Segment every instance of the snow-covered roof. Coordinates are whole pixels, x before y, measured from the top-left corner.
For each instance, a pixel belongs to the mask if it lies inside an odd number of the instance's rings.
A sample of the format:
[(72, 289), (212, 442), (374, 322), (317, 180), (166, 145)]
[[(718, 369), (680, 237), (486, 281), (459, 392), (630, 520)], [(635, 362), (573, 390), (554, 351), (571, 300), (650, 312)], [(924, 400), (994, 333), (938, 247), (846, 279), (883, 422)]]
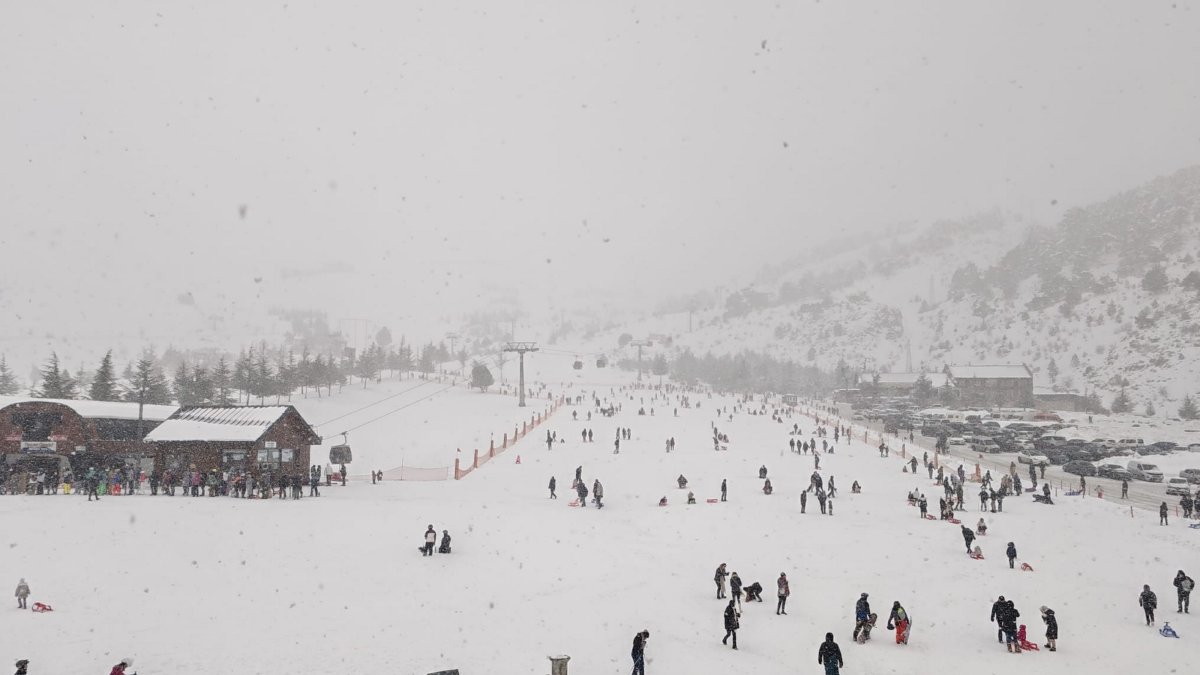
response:
[(146, 437), (147, 441), (156, 442), (205, 441), (253, 442), (258, 440), (270, 427), (288, 412), (291, 406), (245, 406), (241, 407), (200, 407), (183, 409), (150, 432)]
[[(880, 384), (906, 385), (913, 386), (923, 373), (878, 373)], [(947, 377), (944, 373), (924, 373), (925, 377), (929, 380), (934, 388), (940, 388), (946, 385)], [(862, 373), (859, 377), (859, 384), (869, 384), (874, 383), (875, 373)]]
[[(75, 400), (11, 397), (0, 397), (0, 408), (19, 403), (46, 402), (60, 404), (70, 408), (82, 417), (89, 419), (108, 419), (137, 420), (139, 416), (137, 402), (124, 402), (81, 400)], [(150, 421), (162, 421), (167, 419), (177, 411), (179, 407), (172, 405), (157, 405), (145, 404), (142, 411), (142, 419)]]
[(949, 365), (949, 375), (956, 380), (961, 379), (1027, 379), (1032, 378), (1032, 373), (1024, 364), (1006, 365)]
[(1077, 391), (1058, 391), (1048, 387), (1041, 387), (1035, 386), (1033, 392), (1034, 396), (1082, 396), (1083, 394)]

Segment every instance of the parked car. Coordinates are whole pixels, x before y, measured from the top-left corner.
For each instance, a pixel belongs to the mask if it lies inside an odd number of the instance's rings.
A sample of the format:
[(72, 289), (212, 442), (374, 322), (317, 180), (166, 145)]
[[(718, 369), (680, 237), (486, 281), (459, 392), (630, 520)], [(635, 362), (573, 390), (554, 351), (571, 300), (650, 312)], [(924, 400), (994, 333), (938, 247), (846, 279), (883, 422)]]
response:
[(1128, 480), (1132, 479), (1132, 475), (1123, 465), (1109, 463), (1103, 464), (1097, 467), (1098, 475), (1102, 477), (1110, 478), (1116, 480)]
[(1030, 452), (1021, 451), (1017, 456), (1018, 463), (1025, 464), (1041, 465), (1042, 464), (1049, 464), (1050, 460), (1047, 456)]
[(971, 446), (973, 451), (982, 453), (993, 454), (1001, 452), (999, 445), (995, 442), (989, 439), (983, 438), (978, 438)]
[(1128, 447), (1140, 446), (1144, 445), (1144, 441), (1142, 439), (1130, 438), (1124, 438), (1117, 441), (1117, 446)]
[(1178, 448), (1178, 444), (1168, 441), (1161, 441), (1150, 444), (1151, 448), (1152, 447), (1158, 448), (1165, 452), (1169, 452), (1174, 450)]
[(1134, 479), (1152, 482), (1163, 482), (1164, 476), (1162, 472), (1156, 465), (1138, 460), (1133, 460), (1127, 463), (1127, 468)]
[(964, 438), (959, 436), (953, 436), (948, 438), (947, 443), (952, 446), (963, 446), (967, 444)]
[(1191, 468), (1182, 470), (1178, 473), (1181, 477), (1187, 480), (1191, 483), (1200, 483), (1200, 469)]
[(1179, 477), (1172, 477), (1166, 480), (1167, 485), (1166, 490), (1166, 495), (1183, 495), (1192, 493), (1189, 481), (1185, 478)]
[(1064, 453), (1059, 452), (1047, 451), (1046, 456), (1049, 460), (1050, 464), (1057, 466), (1063, 465), (1070, 461), (1069, 457)]
[(1063, 471), (1076, 475), (1085, 476), (1095, 476), (1097, 472), (1096, 466), (1089, 462), (1080, 460), (1074, 460), (1066, 463), (1063, 467)]
[(1187, 446), (1187, 450), (1191, 452), (1200, 452), (1200, 443), (1192, 443)]

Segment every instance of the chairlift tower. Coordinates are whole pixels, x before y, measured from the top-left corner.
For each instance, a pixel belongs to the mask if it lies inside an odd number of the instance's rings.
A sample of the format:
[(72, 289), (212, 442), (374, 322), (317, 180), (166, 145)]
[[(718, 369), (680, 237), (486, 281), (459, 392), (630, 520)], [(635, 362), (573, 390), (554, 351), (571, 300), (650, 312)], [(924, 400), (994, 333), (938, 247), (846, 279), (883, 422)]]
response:
[(516, 352), (519, 356), (519, 407), (526, 407), (526, 402), (525, 397), (526, 391), (524, 373), (524, 358), (526, 353), (538, 351), (539, 348), (535, 342), (505, 342), (502, 348), (501, 352)]
[(643, 363), (642, 356), (642, 351), (644, 347), (652, 347), (654, 343), (650, 340), (633, 340), (628, 344), (637, 348), (638, 352), (638, 382), (642, 380)]

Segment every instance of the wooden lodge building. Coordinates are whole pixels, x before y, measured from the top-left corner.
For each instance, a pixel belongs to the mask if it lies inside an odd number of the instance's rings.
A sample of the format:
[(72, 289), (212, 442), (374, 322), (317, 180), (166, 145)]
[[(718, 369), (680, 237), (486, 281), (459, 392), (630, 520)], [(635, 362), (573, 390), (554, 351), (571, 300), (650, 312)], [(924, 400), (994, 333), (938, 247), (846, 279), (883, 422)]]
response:
[(69, 468), (77, 472), (92, 466), (108, 468), (136, 463), (149, 471), (152, 452), (142, 441), (143, 436), (177, 412), (178, 408), (172, 405), (142, 405), (140, 412), (138, 403), (79, 400), (0, 398), (0, 459), (12, 472), (39, 469), (61, 473)]
[(154, 448), (157, 470), (186, 471), (230, 470), (256, 473), (281, 471), (288, 475), (306, 474), (311, 463), (311, 446), (320, 444), (322, 440), (292, 405), (278, 406), (194, 407), (182, 409), (147, 434), (145, 441)]

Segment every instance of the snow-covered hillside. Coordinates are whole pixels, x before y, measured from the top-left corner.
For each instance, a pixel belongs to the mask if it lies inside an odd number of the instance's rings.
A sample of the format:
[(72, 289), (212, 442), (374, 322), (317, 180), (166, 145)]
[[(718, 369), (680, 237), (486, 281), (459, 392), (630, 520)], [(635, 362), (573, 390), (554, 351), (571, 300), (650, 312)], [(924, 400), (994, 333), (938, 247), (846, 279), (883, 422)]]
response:
[(1100, 390), (1105, 404), (1124, 386), (1139, 413), (1151, 402), (1160, 414), (1175, 412), (1183, 395), (1200, 387), (1200, 167), (1180, 171), (1086, 208), (1069, 210), (1055, 227), (1041, 228), (1015, 215), (996, 213), (954, 221), (896, 226), (867, 237), (814, 247), (787, 264), (769, 267), (749, 285), (685, 312), (664, 313), (606, 332), (599, 339), (615, 341), (618, 333), (671, 335), (676, 349), (721, 353), (756, 350), (831, 369), (842, 359), (855, 370), (905, 371), (911, 369), (939, 370), (947, 363), (1027, 363), (1035, 372), (1036, 384), (1066, 390)]
[[(828, 630), (840, 641), (848, 673), (1019, 672), (1031, 675), (1183, 671), (1195, 661), (1193, 617), (1175, 614), (1171, 577), (1194, 560), (1193, 531), (1178, 523), (1159, 528), (1154, 515), (1095, 499), (1062, 499), (1052, 508), (1010, 498), (1001, 514), (983, 514), (992, 528), (980, 542), (985, 560), (966, 558), (958, 526), (919, 519), (903, 497), (912, 488), (932, 493), (933, 486), (902, 471), (900, 457), (880, 458), (872, 445), (856, 441), (822, 457), (823, 475), (839, 484), (834, 516), (822, 516), (811, 494), (804, 515), (798, 497), (813, 468), (812, 457), (787, 452), (788, 429), (796, 422), (809, 438), (815, 423), (799, 415), (782, 423), (740, 411), (717, 419), (716, 408), (735, 403), (698, 394), (699, 409), (660, 399), (583, 380), (574, 393), (592, 392), (623, 407), (614, 419), (600, 416), (590, 404), (556, 416), (548, 426), (567, 442), (522, 452), (523, 462), (499, 461), (459, 482), (371, 484), (366, 480), (324, 489), (322, 498), (270, 503), (222, 498), (112, 497), (93, 504), (78, 496), (0, 497), (7, 544), (0, 579), (28, 579), (33, 601), (51, 604), (55, 611), (41, 615), (9, 607), (0, 613), (6, 659), (30, 658), (32, 673), (86, 674), (102, 672), (127, 654), (141, 673), (231, 670), (246, 674), (291, 672), (422, 673), (457, 667), (464, 673), (546, 674), (549, 654), (569, 654), (572, 674), (629, 673), (629, 646), (636, 631), (649, 630), (647, 673), (817, 673), (816, 648)], [(1060, 627), (1059, 652), (1006, 653), (987, 614), (998, 594), (1013, 600), (1033, 642), (1043, 644), (1039, 605), (1055, 609)], [(763, 584), (765, 603), (743, 603), (737, 652), (721, 645), (723, 601), (714, 598), (713, 571), (723, 561), (745, 581)], [(433, 399), (424, 416), (434, 433), (486, 429), (450, 399)], [(1143, 583), (1158, 591), (1160, 620), (1170, 620), (1184, 638), (1170, 641), (1144, 625), (1136, 599)], [(873, 640), (862, 647), (850, 642), (855, 600), (865, 591), (880, 619)], [(605, 509), (569, 507), (576, 466), (590, 488), (596, 478), (605, 486)], [(914, 619), (911, 644), (898, 647), (884, 626), (892, 601), (901, 601)], [(423, 559), (417, 549), (427, 524), (452, 535), (454, 553)], [(784, 571), (792, 584), (787, 616), (774, 614), (775, 580)], [(1010, 540), (1034, 572), (1010, 570), (1002, 554)], [(728, 452), (714, 452), (709, 438), (714, 421), (730, 438)], [(689, 506), (675, 479), (684, 473), (700, 503)], [(776, 492), (764, 496), (756, 472), (766, 464)], [(616, 427), (631, 427), (634, 437), (613, 454)], [(712, 504), (722, 479), (728, 479), (729, 502)], [(559, 500), (548, 499), (549, 476), (557, 476)], [(594, 429), (596, 443), (577, 442), (582, 428)], [(666, 438), (677, 438), (677, 451), (664, 453)], [(642, 405), (655, 408), (655, 416), (636, 414)]]

